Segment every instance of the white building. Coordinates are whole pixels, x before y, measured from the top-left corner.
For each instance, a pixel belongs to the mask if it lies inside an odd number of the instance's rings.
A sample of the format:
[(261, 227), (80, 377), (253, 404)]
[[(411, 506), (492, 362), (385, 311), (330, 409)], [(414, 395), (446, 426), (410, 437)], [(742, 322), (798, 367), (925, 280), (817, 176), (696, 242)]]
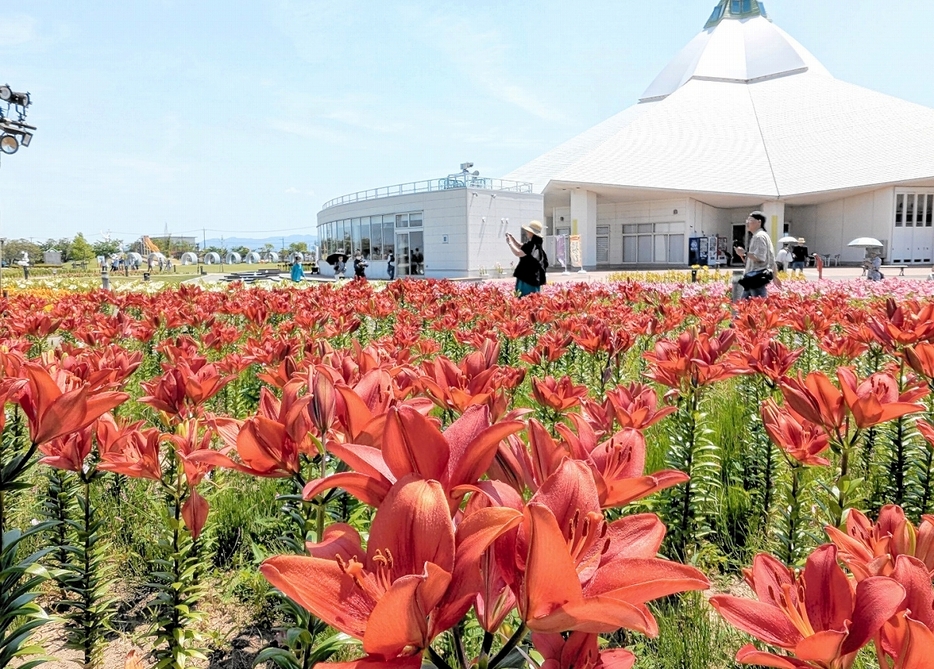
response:
[[(543, 219), (548, 235), (580, 234), (585, 267), (687, 264), (690, 238), (717, 235), (725, 249), (744, 239), (746, 215), (755, 208), (764, 211), (773, 240), (785, 234), (806, 238), (809, 251), (849, 261), (861, 260), (864, 250), (846, 247), (850, 240), (865, 235), (883, 240), (887, 263), (932, 263), (934, 249), (934, 110), (837, 80), (806, 49), (770, 21), (758, 0), (721, 0), (703, 30), (663, 69), (636, 104), (505, 176), (508, 182), (484, 181), (476, 187), (466, 169), (459, 184), (445, 179), (359, 193), (329, 202), (318, 215), (319, 237), (330, 252), (366, 245), (366, 225), (381, 231), (378, 259), (392, 240), (402, 275), (406, 249), (423, 248), (427, 276), (474, 276), (510, 272), (514, 259), (501, 239), (507, 230), (517, 235), (522, 222)], [(374, 262), (367, 275), (378, 276), (385, 263)]]
[(772, 23), (757, 0), (722, 0), (704, 28), (653, 81), (637, 104), (505, 176), (532, 183), (543, 196), (548, 231), (581, 234), (585, 266), (686, 262), (689, 235), (722, 235), (728, 248), (743, 238), (744, 222), (750, 210), (759, 208), (767, 215), (773, 240), (785, 233), (806, 238), (809, 250), (853, 262), (862, 258), (863, 250), (846, 247), (854, 237), (871, 236), (885, 241), (887, 262), (931, 263), (934, 238), (934, 110), (836, 80), (806, 49)]
[[(438, 179), (380, 188), (347, 195), (327, 202), (318, 214), (318, 234), (322, 259), (339, 252), (352, 256), (359, 249), (368, 260), (367, 278), (388, 279), (387, 256), (392, 251), (396, 262), (395, 277), (416, 276), (451, 278), (511, 275), (516, 258), (510, 251), (505, 241), (507, 231), (519, 237), (521, 224), (542, 217), (542, 195), (533, 193), (531, 184), (479, 177), (465, 168), (461, 173)], [(334, 275), (334, 268), (322, 263), (321, 274)], [(345, 270), (348, 276), (352, 275), (352, 267), (349, 259)]]

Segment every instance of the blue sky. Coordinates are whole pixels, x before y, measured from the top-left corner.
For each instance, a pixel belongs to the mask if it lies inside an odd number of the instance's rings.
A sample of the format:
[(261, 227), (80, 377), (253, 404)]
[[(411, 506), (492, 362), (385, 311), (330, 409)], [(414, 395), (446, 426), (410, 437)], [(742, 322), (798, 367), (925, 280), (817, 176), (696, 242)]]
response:
[[(127, 241), (143, 233), (189, 235), (267, 237), (271, 234), (313, 232), (319, 205), (333, 197), (366, 188), (444, 176), (469, 159), (484, 176), (500, 176), (634, 103), (663, 66), (702, 28), (716, 0), (629, 0), (418, 2), (279, 0), (245, 2), (241, 0), (30, 1), (0, 8), (0, 82), (33, 95), (28, 121), (39, 128), (32, 144), (0, 163), (0, 235), (40, 239), (83, 233), (94, 242), (106, 231)], [(770, 17), (817, 56), (835, 77), (934, 108), (934, 88), (927, 73), (934, 61), (934, 4), (928, 0), (767, 0)]]

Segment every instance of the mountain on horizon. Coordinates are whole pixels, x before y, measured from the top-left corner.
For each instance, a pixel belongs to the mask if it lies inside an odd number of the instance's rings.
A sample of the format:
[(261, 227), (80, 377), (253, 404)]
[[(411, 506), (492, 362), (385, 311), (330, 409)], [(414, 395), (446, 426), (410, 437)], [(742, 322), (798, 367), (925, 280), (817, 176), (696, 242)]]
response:
[(214, 247), (230, 249), (238, 247), (245, 246), (253, 250), (260, 250), (267, 244), (272, 244), (274, 252), (287, 247), (294, 243), (305, 242), (309, 248), (318, 244), (316, 235), (281, 235), (262, 238), (252, 238), (235, 236), (220, 238), (207, 238), (204, 243), (208, 247)]

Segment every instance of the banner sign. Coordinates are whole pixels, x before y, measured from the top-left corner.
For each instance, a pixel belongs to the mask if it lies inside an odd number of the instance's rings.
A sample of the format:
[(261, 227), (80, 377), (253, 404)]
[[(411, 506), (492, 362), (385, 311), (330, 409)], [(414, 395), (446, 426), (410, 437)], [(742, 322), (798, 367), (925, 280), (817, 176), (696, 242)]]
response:
[(569, 238), (570, 253), (571, 263), (573, 266), (582, 267), (581, 239), (580, 235), (571, 235)]
[(567, 267), (567, 235), (558, 235), (555, 240), (556, 244), (555, 250), (557, 266)]

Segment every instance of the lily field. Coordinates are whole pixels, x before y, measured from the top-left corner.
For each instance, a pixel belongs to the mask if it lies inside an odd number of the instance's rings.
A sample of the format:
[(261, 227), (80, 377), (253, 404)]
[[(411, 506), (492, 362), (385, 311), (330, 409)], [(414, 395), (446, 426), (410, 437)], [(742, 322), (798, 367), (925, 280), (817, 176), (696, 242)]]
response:
[[(934, 663), (934, 284), (911, 280), (790, 282), (767, 299), (731, 304), (723, 277), (704, 274), (700, 283), (628, 280), (553, 285), (520, 301), (505, 282), (461, 283), (427, 280), (264, 287), (171, 285), (130, 280), (99, 291), (99, 278), (55, 277), (12, 283), (0, 310), (0, 667), (158, 668), (266, 666), (293, 669), (505, 669), (660, 669), (755, 666), (801, 669), (920, 669)], [(233, 609), (237, 623), (219, 622), (218, 611)]]

